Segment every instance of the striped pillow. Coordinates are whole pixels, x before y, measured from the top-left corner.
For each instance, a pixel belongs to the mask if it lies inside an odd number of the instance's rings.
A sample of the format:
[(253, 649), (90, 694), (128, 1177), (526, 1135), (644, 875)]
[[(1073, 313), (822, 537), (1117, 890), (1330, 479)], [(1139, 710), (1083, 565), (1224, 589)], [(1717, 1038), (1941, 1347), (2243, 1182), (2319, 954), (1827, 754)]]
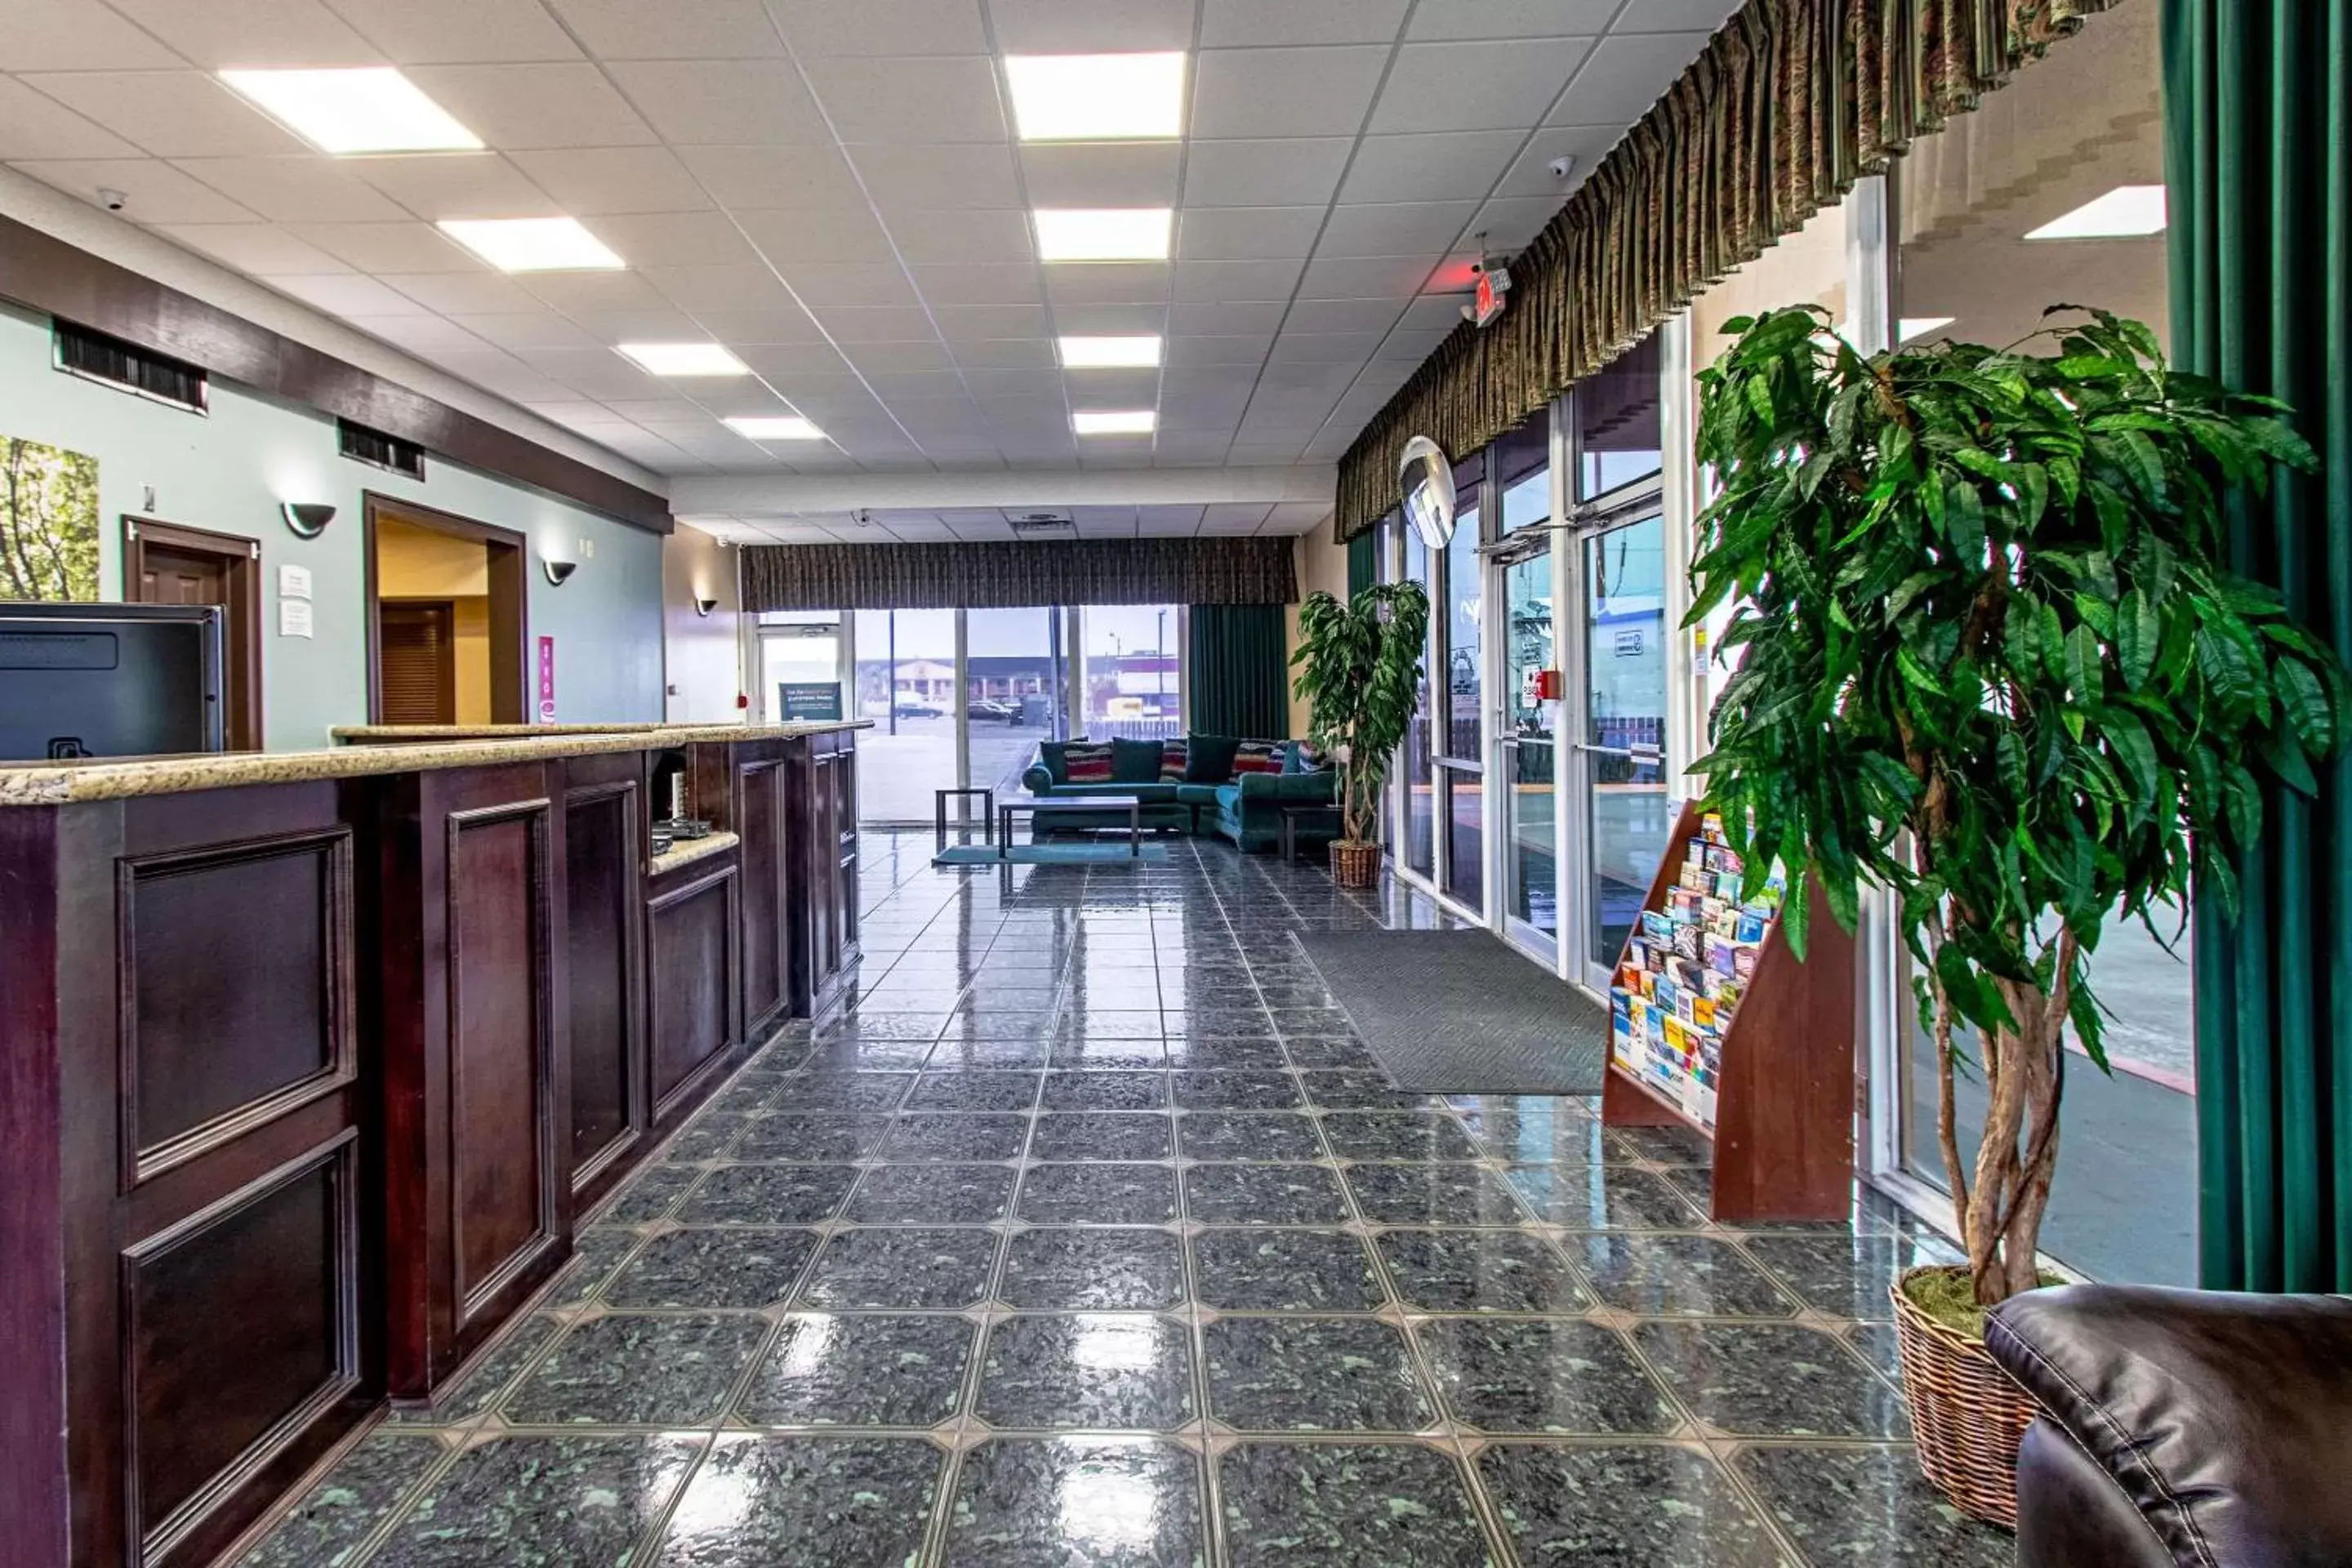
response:
[(1064, 747), (1064, 755), (1067, 779), (1071, 784), (1097, 784), (1109, 782), (1112, 771), (1112, 748), (1109, 742), (1073, 742)]
[(1189, 741), (1185, 739), (1171, 739), (1161, 741), (1159, 777), (1162, 784), (1180, 784), (1185, 782), (1189, 761)]
[(1282, 771), (1287, 749), (1287, 742), (1244, 741), (1237, 747), (1232, 773), (1235, 778), (1251, 773), (1278, 773)]

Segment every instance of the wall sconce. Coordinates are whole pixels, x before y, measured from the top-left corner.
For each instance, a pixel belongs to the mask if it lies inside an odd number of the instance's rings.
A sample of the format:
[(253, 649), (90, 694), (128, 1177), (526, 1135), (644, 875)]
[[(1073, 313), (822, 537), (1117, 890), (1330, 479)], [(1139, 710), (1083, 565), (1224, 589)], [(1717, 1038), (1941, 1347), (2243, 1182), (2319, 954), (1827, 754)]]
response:
[(551, 584), (560, 587), (567, 582), (577, 569), (577, 562), (543, 560), (543, 568), (547, 578)]
[(719, 602), (716, 598), (697, 597), (694, 602), (698, 616), (706, 618), (713, 613)]
[(281, 503), (281, 515), (289, 530), (299, 537), (308, 540), (319, 537), (336, 515), (336, 508), (331, 504), (291, 502)]

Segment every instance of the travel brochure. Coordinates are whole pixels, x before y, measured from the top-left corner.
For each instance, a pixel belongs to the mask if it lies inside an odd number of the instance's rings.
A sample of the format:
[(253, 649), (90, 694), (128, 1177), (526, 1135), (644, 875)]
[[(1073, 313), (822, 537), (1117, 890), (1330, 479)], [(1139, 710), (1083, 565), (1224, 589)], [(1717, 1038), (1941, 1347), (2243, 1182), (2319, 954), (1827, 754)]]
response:
[(1661, 908), (1645, 909), (1627, 946), (1612, 991), (1613, 1051), (1617, 1062), (1705, 1126), (1715, 1125), (1721, 1048), (1785, 893), (1785, 875), (1776, 861), (1765, 886), (1753, 900), (1741, 900), (1744, 863), (1725, 839), (1720, 817), (1709, 813), (1691, 839)]

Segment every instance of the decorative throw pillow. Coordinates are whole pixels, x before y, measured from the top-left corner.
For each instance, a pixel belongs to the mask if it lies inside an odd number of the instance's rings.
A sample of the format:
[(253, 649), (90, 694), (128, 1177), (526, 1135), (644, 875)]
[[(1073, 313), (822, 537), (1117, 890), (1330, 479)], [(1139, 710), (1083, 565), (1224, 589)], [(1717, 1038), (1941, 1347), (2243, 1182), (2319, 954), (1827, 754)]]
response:
[(1279, 773), (1283, 769), (1287, 742), (1244, 741), (1236, 749), (1233, 767), (1233, 775), (1237, 778), (1248, 773)]
[(1171, 739), (1160, 742), (1160, 782), (1166, 784), (1181, 784), (1186, 781), (1189, 755), (1189, 742), (1184, 739)]
[(1108, 783), (1112, 773), (1112, 747), (1109, 742), (1074, 742), (1065, 744), (1063, 751), (1067, 782), (1074, 784)]
[(1158, 741), (1115, 738), (1112, 742), (1112, 762), (1110, 782), (1121, 784), (1158, 784), (1163, 759)]
[(1233, 760), (1240, 742), (1238, 738), (1194, 732), (1187, 738), (1188, 759), (1185, 783), (1221, 784), (1233, 777)]
[(1308, 742), (1301, 741), (1291, 743), (1286, 772), (1296, 773), (1313, 773), (1326, 771), (1331, 766), (1331, 760), (1328, 754), (1313, 747)]

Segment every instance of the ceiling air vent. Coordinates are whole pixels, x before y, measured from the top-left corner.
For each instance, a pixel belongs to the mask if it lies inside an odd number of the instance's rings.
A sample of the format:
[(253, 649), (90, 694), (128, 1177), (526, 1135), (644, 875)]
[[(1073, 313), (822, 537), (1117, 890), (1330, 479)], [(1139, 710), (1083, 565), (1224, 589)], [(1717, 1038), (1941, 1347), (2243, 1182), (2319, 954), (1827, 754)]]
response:
[(346, 458), (420, 480), (425, 477), (425, 455), (423, 447), (346, 420), (337, 420), (340, 453)]
[(200, 413), (207, 411), (207, 378), (204, 370), (62, 320), (54, 323), (55, 367), (70, 374), (112, 385), (158, 402)]
[(1060, 536), (1076, 531), (1074, 519), (1068, 511), (1036, 510), (1009, 515), (1010, 526), (1016, 536), (1032, 539)]

